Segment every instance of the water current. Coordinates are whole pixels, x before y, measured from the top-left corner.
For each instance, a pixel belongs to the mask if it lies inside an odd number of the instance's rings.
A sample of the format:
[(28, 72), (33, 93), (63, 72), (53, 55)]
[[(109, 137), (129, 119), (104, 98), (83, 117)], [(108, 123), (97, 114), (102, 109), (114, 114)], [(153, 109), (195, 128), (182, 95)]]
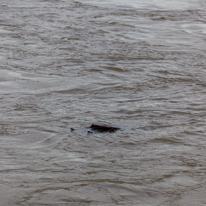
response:
[[(104, 0), (1, 0), (0, 5), (0, 170), (0, 206), (77, 205), (99, 206), (103, 205), (152, 206), (206, 206), (206, 92), (206, 46), (206, 3), (202, 0)], [(117, 126), (122, 129), (113, 133), (96, 133), (88, 134), (84, 128), (89, 127), (92, 123)], [(72, 133), (69, 128), (76, 128)]]

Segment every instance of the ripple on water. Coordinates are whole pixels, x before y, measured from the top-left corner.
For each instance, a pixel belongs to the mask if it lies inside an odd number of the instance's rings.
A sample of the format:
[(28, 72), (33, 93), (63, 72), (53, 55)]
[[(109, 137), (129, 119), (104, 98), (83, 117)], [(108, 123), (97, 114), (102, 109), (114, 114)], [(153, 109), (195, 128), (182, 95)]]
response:
[[(202, 2), (184, 0), (180, 1), (159, 0), (139, 2), (135, 1), (78, 1), (49, 1), (27, 2), (22, 4), (22, 0), (10, 1), (2, 0), (0, 4), (1, 44), (0, 108), (1, 112), (0, 138), (1, 142), (0, 149), (1, 161), (0, 168), (1, 200), (3, 205), (149, 205), (185, 205), (204, 204), (205, 164), (205, 77), (204, 19), (205, 13)], [(114, 133), (96, 133), (89, 135), (84, 129), (94, 123), (115, 125), (124, 129)], [(79, 132), (70, 132), (70, 128), (80, 128)]]

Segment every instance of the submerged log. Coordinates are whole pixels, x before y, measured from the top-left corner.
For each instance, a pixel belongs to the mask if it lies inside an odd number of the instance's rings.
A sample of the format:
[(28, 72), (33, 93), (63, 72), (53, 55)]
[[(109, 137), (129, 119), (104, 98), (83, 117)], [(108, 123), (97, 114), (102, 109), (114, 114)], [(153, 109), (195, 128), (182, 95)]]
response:
[(108, 126), (101, 125), (93, 124), (90, 126), (91, 130), (92, 130), (100, 132), (111, 132), (109, 133), (115, 132), (121, 128), (116, 127)]

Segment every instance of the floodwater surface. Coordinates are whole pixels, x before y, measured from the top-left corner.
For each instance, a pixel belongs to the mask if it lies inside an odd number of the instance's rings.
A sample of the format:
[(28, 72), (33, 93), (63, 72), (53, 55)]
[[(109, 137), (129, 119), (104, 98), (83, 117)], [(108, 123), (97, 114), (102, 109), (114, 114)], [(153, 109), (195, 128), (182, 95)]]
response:
[[(35, 0), (31, 1), (15, 0), (1, 0), (0, 5), (0, 154), (0, 205), (23, 206), (50, 205), (80, 205), (96, 206), (106, 205), (115, 206), (120, 205), (133, 206), (202, 206), (206, 204), (206, 82), (206, 46), (206, 3), (201, 0), (135, 0), (77, 0)], [(111, 125), (122, 128), (114, 133), (87, 133), (85, 129), (92, 124)], [(70, 128), (76, 128), (73, 133)]]

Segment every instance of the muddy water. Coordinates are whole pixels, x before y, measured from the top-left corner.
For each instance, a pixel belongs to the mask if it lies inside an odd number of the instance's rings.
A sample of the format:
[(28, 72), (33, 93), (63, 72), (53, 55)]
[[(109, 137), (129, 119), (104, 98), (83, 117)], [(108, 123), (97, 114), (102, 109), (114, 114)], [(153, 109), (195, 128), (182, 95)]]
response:
[[(173, 1), (165, 0), (141, 1), (128, 0), (92, 1), (36, 0), (32, 1), (14, 0), (8, 1), (2, 0), (0, 4), (0, 110), (1, 114), (0, 125), (0, 205), (96, 205), (119, 205), (164, 206), (205, 205), (206, 181), (206, 117), (206, 77), (205, 40), (206, 4), (200, 0), (185, 0)], [(116, 133), (100, 133), (88, 134), (84, 129), (93, 123), (106, 124), (122, 127)], [(70, 128), (77, 128), (75, 132), (70, 132)]]

